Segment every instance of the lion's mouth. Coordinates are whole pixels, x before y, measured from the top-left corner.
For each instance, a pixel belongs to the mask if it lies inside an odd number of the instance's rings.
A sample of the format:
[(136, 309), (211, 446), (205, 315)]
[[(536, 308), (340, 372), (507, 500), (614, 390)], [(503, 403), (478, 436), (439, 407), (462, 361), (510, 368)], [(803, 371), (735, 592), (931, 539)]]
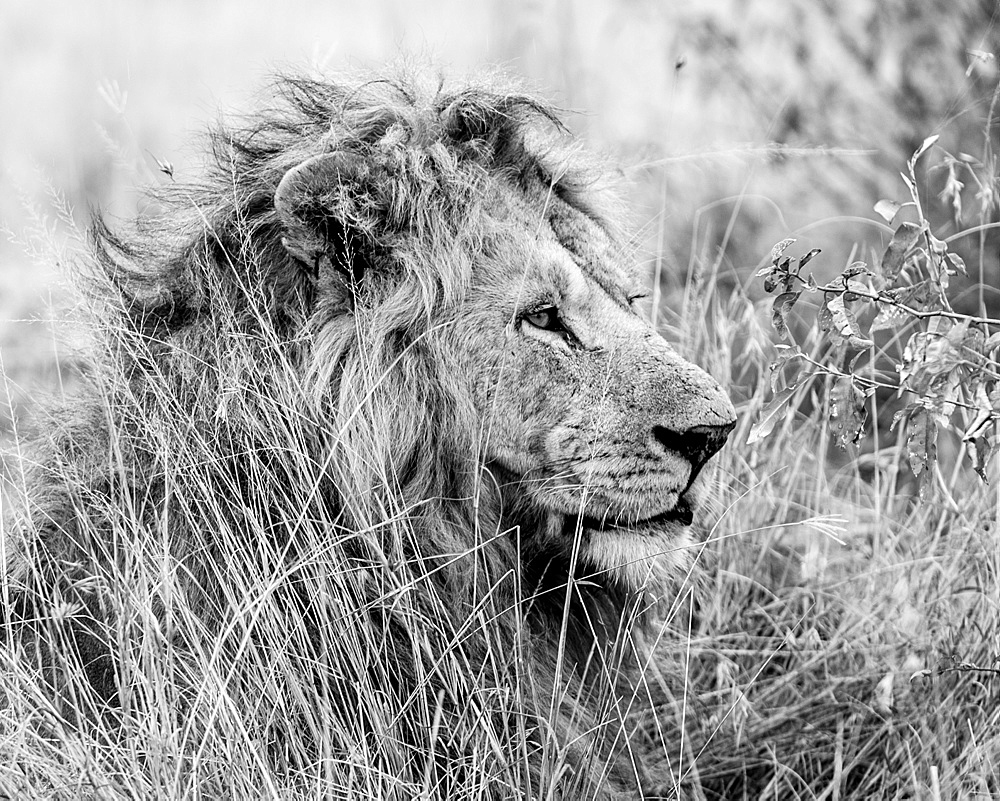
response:
[(671, 523), (689, 527), (693, 521), (693, 511), (690, 506), (687, 499), (682, 496), (677, 502), (674, 508), (647, 518), (629, 517), (615, 517), (607, 516), (600, 518), (585, 515), (580, 518), (583, 528), (590, 530), (603, 531), (626, 530), (654, 527), (660, 524)]

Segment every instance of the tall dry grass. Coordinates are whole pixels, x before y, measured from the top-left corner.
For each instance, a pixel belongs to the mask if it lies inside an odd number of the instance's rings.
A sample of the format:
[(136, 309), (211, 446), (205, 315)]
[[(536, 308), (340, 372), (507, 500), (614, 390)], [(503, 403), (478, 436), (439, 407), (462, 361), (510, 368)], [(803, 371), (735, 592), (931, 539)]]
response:
[[(417, 697), (397, 697), (383, 639), (409, 631), (417, 648), (429, 649), (455, 697), (478, 697), (483, 677), (470, 675), (453, 643), (469, 633), (455, 629), (422, 568), (395, 570), (380, 562), (374, 530), (369, 556), (349, 562), (322, 501), (325, 468), (302, 455), (318, 421), (287, 412), (301, 407), (297, 372), (275, 341), (268, 370), (287, 380), (251, 391), (236, 413), (253, 415), (259, 456), (238, 476), (219, 460), (219, 444), (192, 427), (167, 388), (152, 386), (153, 399), (132, 396), (112, 360), (88, 378), (104, 392), (103, 411), (113, 423), (110, 453), (126, 471), (136, 435), (162, 465), (162, 486), (137, 499), (125, 486), (106, 500), (103, 519), (88, 522), (116, 552), (94, 554), (104, 568), (96, 580), (119, 621), (102, 633), (122, 650), (117, 673), (120, 707), (110, 710), (71, 660), (58, 709), (29, 650), (9, 645), (3, 649), (0, 727), (0, 791), (13, 798), (485, 798), (545, 795), (523, 769), (533, 745), (517, 697), (486, 696), (464, 719), (442, 722), (442, 708)], [(768, 313), (740, 289), (724, 292), (713, 264), (699, 264), (676, 311), (663, 310), (670, 336), (741, 395), (739, 427), (719, 459), (720, 490), (706, 517), (698, 570), (679, 588), (659, 642), (660, 659), (645, 669), (654, 711), (637, 705), (630, 745), (660, 777), (662, 797), (706, 798), (959, 798), (1000, 792), (1000, 678), (994, 673), (998, 627), (996, 489), (975, 483), (952, 482), (952, 495), (927, 504), (895, 491), (901, 445), (885, 442), (863, 471), (858, 456), (831, 461), (832, 434), (820, 395), (811, 414), (791, 409), (772, 435), (752, 449), (744, 445), (756, 413), (767, 399)], [(189, 576), (165, 544), (174, 525), (195, 533), (192, 547), (228, 554), (217, 575)], [(221, 337), (219, 354), (234, 375), (259, 375), (261, 350)], [(337, 649), (337, 666), (357, 665), (350, 699), (324, 675), (326, 648)], [(466, 744), (467, 764), (442, 764), (434, 755), (457, 731), (476, 740)], [(192, 595), (214, 598), (222, 615), (213, 631), (191, 606)], [(295, 532), (295, 558), (264, 524), (276, 517)], [(163, 504), (160, 526), (137, 533), (144, 503)], [(369, 612), (390, 605), (397, 615), (392, 626), (372, 627)], [(374, 526), (390, 526), (412, 510), (386, 508)], [(260, 505), (237, 512), (227, 506), (242, 496)], [(560, 772), (560, 755), (553, 751), (550, 779)], [(468, 621), (489, 633), (490, 616)], [(511, 653), (494, 653), (497, 663), (509, 664)], [(9, 496), (25, 492), (15, 477)], [(329, 631), (318, 650), (312, 637)]]

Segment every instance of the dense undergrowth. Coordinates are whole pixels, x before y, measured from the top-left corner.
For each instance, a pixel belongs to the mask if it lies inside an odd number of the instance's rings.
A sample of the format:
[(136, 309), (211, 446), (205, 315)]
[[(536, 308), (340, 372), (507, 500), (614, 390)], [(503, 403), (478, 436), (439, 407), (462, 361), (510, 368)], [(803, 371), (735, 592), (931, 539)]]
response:
[[(903, 467), (905, 441), (885, 443), (878, 459), (836, 458), (837, 434), (818, 395), (814, 413), (788, 407), (770, 435), (749, 448), (745, 443), (771, 392), (763, 380), (771, 360), (768, 306), (737, 292), (724, 298), (707, 279), (689, 293), (674, 324), (680, 345), (719, 376), (733, 376), (741, 422), (719, 460), (720, 491), (706, 517), (707, 536), (696, 573), (678, 589), (660, 645), (662, 659), (646, 670), (657, 713), (639, 712), (631, 744), (648, 766), (658, 764), (664, 798), (677, 787), (684, 798), (912, 798), (987, 797), (1000, 791), (1000, 677), (995, 674), (1000, 557), (995, 526), (996, 488), (972, 477), (921, 503), (895, 476)], [(469, 797), (496, 797), (499, 786), (521, 787), (516, 753), (500, 752), (485, 725), (474, 764), (431, 768), (441, 713), (424, 709), (430, 753), (412, 754), (391, 734), (399, 708), (414, 700), (388, 697), (376, 681), (360, 689), (350, 716), (309, 680), (308, 649), (301, 649), (285, 576), (258, 568), (281, 560), (258, 531), (258, 551), (243, 554), (242, 582), (226, 588), (230, 603), (246, 612), (217, 639), (207, 638), (178, 592), (183, 582), (161, 551), (129, 551), (130, 512), (126, 506), (116, 520), (127, 567), (104, 577), (121, 623), (122, 677), (129, 683), (122, 708), (78, 729), (66, 723), (23, 652), (3, 650), (4, 703), (0, 712), (0, 791), (12, 798), (187, 798), (440, 797), (442, 774)], [(295, 566), (298, 582), (319, 582), (331, 573), (321, 542), (328, 525), (316, 507), (302, 517), (303, 531), (315, 539), (309, 562)], [(164, 418), (161, 442), (178, 470), (210, 457), (216, 444), (186, 437)], [(350, 610), (325, 611), (337, 632), (360, 632), (350, 642), (360, 661), (379, 651), (371, 630), (350, 624)], [(77, 668), (69, 697), (77, 708), (100, 707)], [(285, 451), (304, 488), (316, 480), (316, 465), (297, 464), (293, 447)], [(185, 502), (210, 510), (213, 487), (207, 482), (198, 498), (178, 499), (176, 514), (185, 515)], [(434, 625), (434, 606), (410, 611), (441, 636), (435, 648), (447, 642), (447, 630)], [(277, 500), (264, 463), (256, 481), (262, 502)], [(236, 550), (245, 533), (220, 530)], [(412, 781), (414, 764), (425, 764), (425, 783)], [(470, 716), (498, 709), (495, 697)], [(174, 649), (179, 631), (192, 650)], [(279, 432), (292, 443), (297, 432)]]

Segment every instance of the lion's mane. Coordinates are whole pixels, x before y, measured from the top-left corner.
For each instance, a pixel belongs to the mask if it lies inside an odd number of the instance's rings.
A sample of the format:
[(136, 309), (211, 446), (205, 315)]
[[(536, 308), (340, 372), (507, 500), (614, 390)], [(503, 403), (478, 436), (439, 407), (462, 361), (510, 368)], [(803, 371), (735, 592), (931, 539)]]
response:
[[(355, 82), (284, 78), (278, 84), (280, 101), (239, 128), (215, 132), (209, 178), (197, 187), (173, 187), (159, 197), (160, 211), (127, 236), (96, 225), (93, 254), (101, 275), (91, 284), (98, 352), (78, 394), (53, 415), (29, 476), (19, 533), (8, 541), (8, 576), (21, 587), (16, 604), (23, 641), (32, 643), (56, 690), (81, 671), (110, 709), (139, 703), (122, 668), (129, 650), (201, 655), (177, 660), (169, 679), (181, 687), (175, 702), (193, 720), (216, 693), (241, 700), (278, 768), (307, 771), (320, 759), (390, 777), (400, 789), (435, 783), (442, 797), (465, 797), (474, 780), (488, 797), (542, 796), (555, 784), (567, 798), (634, 794), (640, 769), (627, 745), (621, 697), (629, 688), (630, 646), (642, 624), (628, 596), (595, 580), (567, 588), (570, 569), (535, 543), (531, 510), (504, 510), (493, 480), (477, 457), (489, 427), (469, 406), (446, 354), (425, 335), (467, 292), (472, 265), (468, 254), (506, 235), (479, 210), (483, 185), (546, 175), (561, 198), (613, 230), (589, 191), (591, 177), (565, 158), (557, 114), (535, 99), (489, 85), (452, 91), (435, 82), (406, 77)], [(285, 249), (274, 195), (284, 175), (314, 154), (335, 147), (372, 166), (358, 180), (363, 190), (341, 199), (349, 225), (326, 233), (366, 261), (365, 287), (326, 286)]]

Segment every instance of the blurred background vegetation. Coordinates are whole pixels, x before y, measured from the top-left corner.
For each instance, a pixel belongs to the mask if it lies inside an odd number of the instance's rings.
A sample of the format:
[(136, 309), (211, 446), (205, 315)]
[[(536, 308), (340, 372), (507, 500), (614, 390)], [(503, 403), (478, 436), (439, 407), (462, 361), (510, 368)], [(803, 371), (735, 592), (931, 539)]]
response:
[[(6, 235), (0, 239), (0, 355), (16, 414), (27, 391), (56, 384), (60, 333), (49, 319), (61, 319), (74, 225), (84, 229), (94, 208), (123, 219), (142, 211), (142, 186), (168, 179), (157, 166), (168, 162), (179, 181), (198, 177), (204, 147), (200, 134), (217, 116), (250, 109), (276, 70), (371, 67), (404, 53), (435, 61), (450, 74), (499, 63), (570, 113), (569, 125), (626, 172), (634, 202), (641, 257), (660, 270), (667, 303), (702, 270), (713, 269), (721, 283), (747, 283), (780, 238), (797, 237), (804, 248), (824, 248), (814, 267), (835, 276), (848, 260), (885, 246), (887, 229), (874, 224), (873, 204), (881, 197), (905, 198), (898, 170), (926, 136), (943, 135), (922, 176), (939, 236), (996, 219), (993, 155), (998, 8), (995, 0), (568, 0), (418, 0), (256, 2), (185, 0), (4, 0), (0, 23), (0, 220)], [(970, 261), (970, 281), (997, 287), (996, 246), (985, 231), (986, 247)], [(962, 182), (960, 211), (953, 198), (938, 199), (950, 176)], [(950, 171), (944, 149), (960, 158)]]

